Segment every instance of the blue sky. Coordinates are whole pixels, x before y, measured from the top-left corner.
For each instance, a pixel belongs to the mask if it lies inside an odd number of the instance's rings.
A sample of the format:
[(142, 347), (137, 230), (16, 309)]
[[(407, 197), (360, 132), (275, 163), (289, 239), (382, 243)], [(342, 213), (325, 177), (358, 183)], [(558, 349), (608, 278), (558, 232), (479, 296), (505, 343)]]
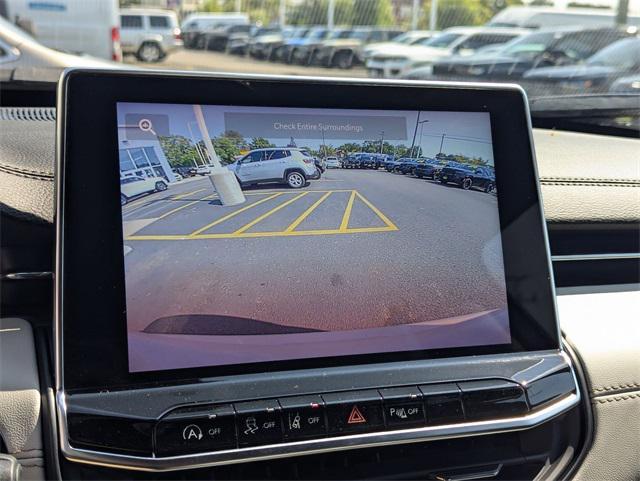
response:
[[(420, 121), (429, 120), (418, 125), (416, 144), (422, 147), (424, 155), (431, 157), (438, 153), (443, 134), (445, 134), (442, 151), (449, 154), (461, 154), (474, 157), (479, 156), (493, 164), (493, 157), (489, 117), (489, 113), (421, 111)], [(389, 141), (395, 145), (400, 144), (411, 145), (418, 113), (414, 111), (401, 111), (287, 108), (230, 106), (202, 106), (209, 133), (212, 137), (220, 135), (225, 129), (224, 112), (246, 113), (297, 114), (306, 116), (335, 114), (336, 118), (340, 116), (361, 117), (405, 117), (407, 139)], [(118, 103), (118, 125), (124, 125), (125, 114), (145, 114), (168, 115), (170, 133), (191, 138), (190, 126), (196, 141), (201, 139), (192, 106), (181, 104), (158, 104)], [(322, 140), (294, 137), (297, 145), (318, 149)], [(342, 139), (332, 139), (328, 132), (324, 137), (327, 144), (336, 146), (349, 141)], [(289, 137), (269, 138), (271, 142), (277, 145), (286, 145), (289, 141)], [(377, 130), (375, 138), (362, 138), (361, 140), (380, 140)]]

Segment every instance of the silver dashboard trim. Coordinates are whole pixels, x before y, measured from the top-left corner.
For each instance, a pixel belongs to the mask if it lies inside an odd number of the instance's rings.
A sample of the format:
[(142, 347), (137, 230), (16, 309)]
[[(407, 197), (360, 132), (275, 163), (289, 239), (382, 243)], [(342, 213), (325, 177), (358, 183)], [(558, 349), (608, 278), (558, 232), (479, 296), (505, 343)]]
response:
[(609, 260), (620, 260), (633, 259), (640, 260), (640, 253), (602, 253), (600, 254), (593, 254), (571, 255), (556, 255), (551, 257), (553, 262), (578, 261), (586, 261)]
[(579, 403), (581, 398), (580, 392), (576, 391), (541, 409), (527, 415), (496, 420), (481, 421), (380, 432), (277, 444), (205, 453), (160, 458), (152, 457), (142, 457), (74, 448), (69, 444), (66, 428), (66, 405), (64, 392), (57, 392), (57, 404), (62, 453), (70, 461), (113, 468), (155, 472), (171, 471), (280, 458), (296, 455), (318, 454), (358, 448), (410, 443), (425, 441), (484, 435), (523, 430), (537, 426), (567, 411)]

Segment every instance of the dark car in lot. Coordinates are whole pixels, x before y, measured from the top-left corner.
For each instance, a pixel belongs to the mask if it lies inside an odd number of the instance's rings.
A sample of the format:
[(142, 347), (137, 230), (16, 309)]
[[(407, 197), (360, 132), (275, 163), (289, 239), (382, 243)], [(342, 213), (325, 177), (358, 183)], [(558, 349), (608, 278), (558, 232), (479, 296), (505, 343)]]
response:
[(363, 153), (352, 153), (347, 155), (343, 161), (343, 168), (349, 169), (358, 168), (363, 168), (364, 158), (369, 154)]
[(229, 40), (235, 36), (240, 35), (248, 36), (252, 27), (248, 25), (227, 25), (219, 27), (210, 32), (202, 33), (204, 40), (204, 46), (206, 50), (221, 51), (225, 51)]
[(312, 60), (314, 63), (328, 67), (337, 67), (343, 69), (347, 69), (356, 65), (360, 65), (364, 64), (364, 58), (363, 49), (365, 45), (372, 43), (389, 41), (403, 33), (401, 30), (392, 28), (370, 27), (357, 27), (345, 38), (327, 39), (316, 51)]
[(406, 160), (405, 158), (396, 158), (392, 156), (383, 163), (382, 167), (388, 172), (394, 172), (396, 169), (400, 164), (402, 162)]
[(304, 35), (293, 36), (290, 38), (286, 39), (284, 43), (274, 54), (275, 60), (290, 63), (296, 62), (301, 63), (307, 63), (306, 53), (308, 49), (324, 40), (329, 35), (330, 30), (325, 27), (310, 27)]
[(465, 57), (454, 57), (434, 63), (432, 76), (444, 78), (481, 78), (485, 80), (505, 80), (521, 78), (525, 72), (542, 67), (546, 67), (577, 64), (608, 45), (630, 35), (626, 30), (611, 28), (561, 27), (534, 32), (516, 39), (489, 53)]
[(421, 178), (427, 178), (436, 179), (440, 172), (444, 164), (436, 159), (427, 159), (423, 162), (419, 162), (414, 168), (413, 173), (416, 177)]
[(410, 158), (400, 159), (402, 160), (396, 168), (395, 171), (404, 174), (408, 174), (415, 175), (416, 168), (426, 163), (429, 159), (420, 157), (422, 158)]
[(226, 51), (231, 54), (244, 55), (248, 53), (251, 46), (260, 38), (264, 38), (271, 34), (279, 34), (281, 31), (280, 27), (276, 26), (262, 27), (254, 27), (251, 28), (250, 32), (240, 32), (231, 34), (227, 42)]
[(611, 86), (616, 80), (634, 73), (640, 73), (640, 38), (624, 38), (604, 48), (581, 64), (577, 65), (533, 69), (525, 73), (524, 78), (529, 81), (533, 81), (540, 84), (555, 84), (562, 93), (603, 92), (609, 90)]
[(484, 167), (476, 167), (456, 162), (449, 162), (443, 167), (438, 176), (438, 180), (444, 184), (455, 184), (467, 191), (472, 188), (480, 189), (488, 193), (494, 192), (495, 187), (495, 176), (490, 168)]

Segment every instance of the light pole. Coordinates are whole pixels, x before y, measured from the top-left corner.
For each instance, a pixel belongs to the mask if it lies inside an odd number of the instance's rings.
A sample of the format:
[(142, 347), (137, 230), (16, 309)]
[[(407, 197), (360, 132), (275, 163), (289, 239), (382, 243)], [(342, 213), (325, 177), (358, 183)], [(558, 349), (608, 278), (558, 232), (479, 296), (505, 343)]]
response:
[(383, 129), (380, 133), (381, 138), (380, 141), (380, 154), (383, 154), (384, 138), (384, 131)]
[(410, 153), (410, 158), (413, 158), (414, 156), (415, 143), (417, 134), (418, 126), (421, 124), (427, 123), (430, 121), (428, 120), (419, 121), (421, 112), (419, 110), (418, 114), (414, 131), (413, 139), (412, 141)]
[(429, 29), (434, 32), (437, 28), (438, 4), (438, 0), (431, 0), (430, 18), (429, 25)]
[(446, 134), (443, 133), (441, 137), (441, 140), (439, 150), (439, 155), (442, 154), (442, 150), (444, 141)]
[(329, 30), (333, 30), (334, 26), (335, 6), (335, 0), (330, 0), (328, 1), (327, 22), (327, 27)]

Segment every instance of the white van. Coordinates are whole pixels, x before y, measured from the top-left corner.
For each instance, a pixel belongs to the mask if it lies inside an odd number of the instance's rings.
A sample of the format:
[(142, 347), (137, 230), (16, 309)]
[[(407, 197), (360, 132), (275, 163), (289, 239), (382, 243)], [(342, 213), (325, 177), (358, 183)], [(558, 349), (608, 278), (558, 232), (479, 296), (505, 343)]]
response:
[(27, 0), (0, 0), (0, 13), (11, 22), (30, 32), (41, 44), (54, 49), (77, 54), (85, 54), (109, 60), (121, 61), (120, 28), (118, 0), (53, 0), (42, 2)]
[(203, 48), (204, 33), (210, 32), (219, 27), (234, 25), (249, 25), (249, 15), (241, 13), (194, 13), (186, 16), (181, 25), (185, 48)]
[[(531, 28), (569, 26), (598, 27), (614, 27), (616, 13), (612, 10), (578, 8), (530, 7), (515, 6), (506, 8), (497, 14), (488, 22), (487, 26), (498, 27)], [(628, 15), (627, 25), (640, 26), (640, 16)]]

